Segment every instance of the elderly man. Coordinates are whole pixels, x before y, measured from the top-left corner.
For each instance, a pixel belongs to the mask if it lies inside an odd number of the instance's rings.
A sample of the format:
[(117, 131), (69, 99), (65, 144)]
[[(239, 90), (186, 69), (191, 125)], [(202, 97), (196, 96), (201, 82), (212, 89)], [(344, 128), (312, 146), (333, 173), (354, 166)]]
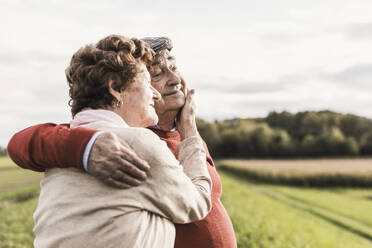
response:
[[(136, 155), (126, 143), (119, 139), (112, 133), (80, 128), (70, 128), (67, 124), (59, 125), (48, 123), (28, 128), (14, 135), (8, 146), (9, 155), (20, 167), (37, 171), (43, 171), (48, 168), (57, 167), (76, 167), (86, 171), (111, 186), (121, 188), (127, 188), (141, 184), (141, 181), (146, 180), (146, 172), (150, 166)], [(181, 140), (180, 134), (177, 130), (177, 116), (185, 101), (184, 89), (185, 85), (177, 68), (175, 58), (171, 53), (172, 43), (170, 39), (163, 37), (158, 38), (143, 38), (156, 53), (155, 63), (150, 67), (151, 83), (161, 94), (162, 98), (155, 106), (159, 119), (158, 125), (149, 128), (167, 143), (168, 147), (177, 158), (177, 147)], [(213, 183), (212, 194), (212, 210), (203, 220), (189, 224), (176, 225), (176, 233), (175, 248), (181, 248), (197, 247), (204, 248), (231, 248), (236, 247), (236, 240), (231, 222), (220, 200), (222, 189), (220, 179), (206, 145), (204, 145), (207, 155), (206, 165)], [(125, 173), (114, 173), (118, 170)]]

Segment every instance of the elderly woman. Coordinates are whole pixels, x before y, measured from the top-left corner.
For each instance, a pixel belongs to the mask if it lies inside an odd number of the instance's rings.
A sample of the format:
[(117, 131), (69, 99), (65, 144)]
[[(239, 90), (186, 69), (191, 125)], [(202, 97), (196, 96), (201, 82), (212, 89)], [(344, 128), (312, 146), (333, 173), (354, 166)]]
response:
[[(144, 128), (156, 124), (158, 120), (154, 107), (155, 101), (159, 100), (160, 95), (151, 85), (147, 67), (151, 65), (153, 53), (146, 43), (136, 39), (129, 39), (115, 34), (100, 40), (96, 45), (88, 45), (75, 53), (67, 70), (66, 74), (70, 89), (70, 102), (73, 119), (70, 126), (76, 127), (83, 126), (113, 132), (121, 139), (125, 140), (137, 153), (151, 165), (147, 181), (139, 186), (123, 190), (110, 188), (91, 176), (76, 169), (60, 169), (56, 168), (47, 170), (41, 184), (39, 204), (34, 214), (35, 247), (132, 247), (162, 247), (173, 247), (175, 236), (174, 223), (187, 223), (196, 221), (205, 217), (211, 209), (211, 181), (205, 163), (205, 154), (201, 140), (198, 135), (195, 127), (194, 104), (192, 98), (193, 92), (187, 94), (185, 105), (181, 113), (178, 127), (184, 139), (178, 147), (179, 161), (177, 161), (164, 142), (159, 139), (154, 133)], [(123, 172), (117, 171), (118, 176)]]

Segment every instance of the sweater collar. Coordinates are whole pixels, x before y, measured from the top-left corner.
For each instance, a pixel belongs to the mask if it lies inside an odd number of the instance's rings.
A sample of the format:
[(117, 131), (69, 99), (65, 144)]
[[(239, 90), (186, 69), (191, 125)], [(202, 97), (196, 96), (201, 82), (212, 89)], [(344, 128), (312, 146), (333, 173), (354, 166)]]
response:
[(120, 127), (128, 127), (128, 126), (121, 116), (112, 111), (103, 109), (98, 109), (84, 108), (84, 109), (75, 115), (73, 119), (70, 123), (70, 127), (74, 127), (83, 126), (90, 124), (99, 122), (103, 122), (111, 126)]

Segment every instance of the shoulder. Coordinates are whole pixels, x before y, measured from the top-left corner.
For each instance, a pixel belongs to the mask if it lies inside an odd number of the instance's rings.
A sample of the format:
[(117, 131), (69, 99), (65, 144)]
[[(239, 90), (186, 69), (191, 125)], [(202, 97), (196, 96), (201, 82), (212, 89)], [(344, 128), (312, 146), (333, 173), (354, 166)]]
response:
[(147, 153), (147, 157), (157, 153), (161, 154), (169, 151), (168, 150), (166, 143), (159, 138), (155, 133), (150, 130), (146, 128), (134, 127), (126, 127), (122, 128), (114, 127), (104, 128), (106, 131), (110, 131), (116, 134), (119, 138), (124, 140), (135, 150), (138, 155), (141, 153)]
[(112, 132), (115, 134), (120, 138), (130, 143), (133, 141), (138, 140), (142, 140), (157, 141), (159, 140), (158, 136), (151, 131), (146, 128), (136, 127), (122, 127), (112, 126), (104, 122), (97, 122), (86, 126), (87, 128), (91, 128), (96, 129), (102, 131)]
[(131, 143), (136, 144), (140, 144), (148, 146), (157, 145), (162, 142), (158, 136), (156, 134), (149, 130), (145, 128), (135, 127), (129, 127), (125, 128), (111, 128), (110, 131), (111, 131), (118, 135), (119, 138), (124, 138), (130, 137), (131, 139)]
[(93, 127), (102, 131), (108, 131), (112, 132), (117, 135), (119, 139), (125, 140), (128, 144), (142, 159), (155, 161), (160, 160), (165, 158), (170, 159), (173, 155), (168, 148), (165, 142), (160, 139), (155, 133), (150, 130), (146, 128), (134, 127), (119, 127), (105, 126), (102, 125)]

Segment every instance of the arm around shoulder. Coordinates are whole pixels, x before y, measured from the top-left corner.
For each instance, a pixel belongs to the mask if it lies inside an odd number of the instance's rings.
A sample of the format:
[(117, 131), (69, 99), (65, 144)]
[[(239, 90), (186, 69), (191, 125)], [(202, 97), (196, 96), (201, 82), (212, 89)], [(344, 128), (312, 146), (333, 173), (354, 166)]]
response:
[(29, 127), (15, 134), (9, 142), (7, 149), (10, 157), (17, 165), (25, 169), (29, 169), (35, 171), (46, 171), (44, 169), (58, 167), (63, 168), (68, 167), (83, 168), (82, 161), (84, 150), (86, 145), (97, 130), (95, 130), (84, 128), (70, 128), (68, 124), (59, 125), (52, 123), (46, 123)]

